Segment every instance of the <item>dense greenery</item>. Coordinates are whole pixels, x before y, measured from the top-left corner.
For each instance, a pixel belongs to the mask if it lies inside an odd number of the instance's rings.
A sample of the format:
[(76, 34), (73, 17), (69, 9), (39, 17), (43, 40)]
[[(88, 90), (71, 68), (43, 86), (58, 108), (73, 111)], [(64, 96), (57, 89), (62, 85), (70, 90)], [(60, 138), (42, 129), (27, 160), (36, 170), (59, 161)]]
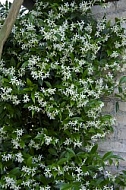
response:
[[(102, 99), (106, 96), (111, 95), (118, 84), (115, 80), (117, 73), (122, 70), (123, 64), (125, 61), (124, 51), (126, 40), (121, 23), (117, 18), (114, 25), (113, 25), (104, 18), (97, 21), (93, 19), (90, 11), (93, 4), (91, 0), (90, 3), (82, 1), (45, 1), (39, 0), (34, 10), (26, 14), (21, 13), (5, 46), (0, 66), (0, 75), (1, 79), (0, 88), (0, 136), (2, 145), (0, 158), (1, 178), (1, 185), (0, 189), (29, 190), (66, 189), (69, 190), (114, 190), (126, 185), (126, 173), (115, 176), (105, 169), (107, 165), (119, 160), (118, 157), (109, 152), (102, 156), (98, 152), (97, 140), (103, 138), (111, 131), (114, 124), (114, 120), (111, 115), (106, 115), (102, 114), (102, 109), (104, 105)], [(3, 19), (1, 19), (1, 24), (3, 23)]]

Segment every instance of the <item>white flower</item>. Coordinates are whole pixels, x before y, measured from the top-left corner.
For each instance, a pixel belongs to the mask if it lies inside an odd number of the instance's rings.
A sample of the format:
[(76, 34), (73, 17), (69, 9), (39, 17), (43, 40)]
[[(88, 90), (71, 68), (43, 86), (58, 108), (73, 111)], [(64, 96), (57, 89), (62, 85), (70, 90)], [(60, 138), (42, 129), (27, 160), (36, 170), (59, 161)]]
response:
[(40, 190), (50, 190), (52, 188), (48, 185), (44, 187), (40, 187)]
[(113, 79), (113, 73), (112, 75), (109, 71), (108, 73), (108, 77), (111, 79)]
[(87, 190), (87, 187), (83, 185), (81, 185), (81, 189), (79, 190)]
[(30, 101), (29, 97), (26, 93), (23, 98), (23, 102), (26, 103)]
[(32, 167), (23, 166), (21, 170), (24, 172), (23, 175), (31, 175), (33, 177), (35, 175), (37, 168), (36, 167), (30, 168)]
[(35, 148), (37, 150), (41, 149), (41, 148), (40, 144), (35, 143), (35, 141), (31, 139), (29, 145), (27, 146)]
[(44, 173), (45, 177), (50, 177), (48, 178), (52, 177), (52, 174), (50, 169), (49, 168), (45, 168), (45, 169)]
[(64, 145), (70, 145), (72, 142), (73, 141), (69, 138), (70, 139), (66, 138), (65, 142), (64, 140)]
[(16, 76), (13, 76), (13, 78), (11, 78), (10, 82), (13, 86), (13, 84), (18, 84), (18, 80)]
[(24, 159), (22, 153), (21, 152), (16, 154), (15, 153), (16, 159), (16, 161), (20, 163), (22, 163)]
[(18, 129), (15, 131), (13, 131), (17, 133), (17, 138), (19, 138), (23, 135), (24, 131), (23, 129)]
[(109, 171), (105, 171), (105, 176), (107, 177), (111, 177), (112, 175)]
[(29, 187), (36, 181), (32, 179), (28, 179), (27, 181), (23, 181), (22, 184), (24, 186)]
[(8, 161), (12, 159), (13, 157), (13, 155), (11, 154), (4, 155), (6, 154), (2, 155), (2, 160), (4, 161)]
[(50, 190), (51, 188), (49, 185), (45, 187), (45, 190)]
[(17, 139), (12, 139), (12, 141), (11, 141), (13, 145), (13, 148), (16, 149), (20, 148), (19, 140)]
[(97, 28), (98, 32), (104, 30), (106, 26), (105, 24), (106, 20), (107, 19), (101, 19), (103, 20), (99, 20), (97, 24)]
[(76, 167), (76, 170), (75, 171), (80, 174), (81, 172), (82, 174), (82, 170), (81, 167)]
[(93, 67), (89, 66), (91, 67), (88, 67), (88, 74), (91, 75), (93, 74)]
[(92, 28), (91, 24), (89, 24), (84, 28), (87, 32), (91, 33), (92, 32)]
[(90, 5), (88, 2), (84, 1), (83, 1), (79, 4), (79, 7), (83, 14), (90, 8), (89, 4)]
[(18, 105), (20, 102), (20, 101), (17, 96), (18, 95), (13, 95), (12, 94), (11, 99), (14, 105)]
[(48, 145), (51, 143), (52, 139), (52, 137), (50, 137), (44, 134), (45, 144)]
[(82, 147), (82, 142), (78, 141), (80, 140), (76, 140), (73, 142), (75, 148), (76, 147), (80, 147), (78, 148)]
[(117, 58), (119, 55), (120, 54), (116, 51), (114, 51), (110, 56), (110, 57), (115, 58)]
[(32, 105), (27, 108), (31, 111), (35, 111), (37, 112), (41, 111), (41, 108), (37, 107), (39, 106), (34, 106)]
[(1, 127), (0, 128), (0, 136), (4, 136), (7, 132), (3, 129), (5, 129), (5, 126)]
[(6, 182), (6, 186), (10, 188), (11, 189), (16, 190), (20, 190), (22, 188), (18, 186), (16, 186), (16, 182), (13, 178), (7, 177), (6, 177), (4, 178)]

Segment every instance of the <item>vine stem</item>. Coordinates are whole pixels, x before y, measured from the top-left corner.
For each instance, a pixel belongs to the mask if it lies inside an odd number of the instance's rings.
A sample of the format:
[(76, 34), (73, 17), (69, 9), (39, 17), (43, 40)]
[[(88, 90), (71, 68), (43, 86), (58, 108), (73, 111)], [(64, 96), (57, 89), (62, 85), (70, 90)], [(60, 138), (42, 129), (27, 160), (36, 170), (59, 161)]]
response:
[(22, 5), (24, 0), (14, 0), (12, 4), (6, 19), (5, 20), (3, 25), (0, 31), (0, 61), (1, 59), (3, 48), (3, 47), (6, 41), (10, 34), (16, 20), (18, 14), (20, 10), (21, 6)]

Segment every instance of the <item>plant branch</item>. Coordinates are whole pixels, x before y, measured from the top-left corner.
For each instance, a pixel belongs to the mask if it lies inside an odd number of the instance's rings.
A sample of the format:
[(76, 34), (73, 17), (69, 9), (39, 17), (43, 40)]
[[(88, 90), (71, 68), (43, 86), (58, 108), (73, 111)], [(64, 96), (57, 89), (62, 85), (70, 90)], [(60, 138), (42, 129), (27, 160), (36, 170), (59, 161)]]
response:
[(14, 0), (14, 2), (12, 4), (7, 17), (5, 20), (5, 21), (0, 31), (0, 59), (1, 59), (3, 48), (4, 45), (7, 39), (11, 32), (13, 26), (15, 22), (21, 6), (22, 5), (24, 0)]

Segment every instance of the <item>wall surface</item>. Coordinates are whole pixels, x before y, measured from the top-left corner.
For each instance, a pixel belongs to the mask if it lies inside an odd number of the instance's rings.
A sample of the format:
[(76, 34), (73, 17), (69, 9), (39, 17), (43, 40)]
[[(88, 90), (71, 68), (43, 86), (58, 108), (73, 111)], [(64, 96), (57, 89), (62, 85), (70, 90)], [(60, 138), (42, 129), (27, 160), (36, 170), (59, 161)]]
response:
[[(99, 143), (99, 148), (102, 153), (103, 153), (106, 151), (112, 151), (116, 154), (120, 155), (125, 160), (121, 160), (120, 163), (119, 171), (123, 169), (126, 169), (126, 102), (120, 101), (119, 102), (119, 109), (117, 113), (116, 110), (116, 104), (117, 100), (113, 98), (109, 98), (105, 100), (105, 106), (103, 111), (104, 113), (108, 113), (114, 116), (116, 120), (116, 124), (114, 127), (114, 133), (110, 134), (106, 139), (106, 140)], [(109, 3), (107, 4), (107, 8), (104, 8), (100, 6), (97, 6), (93, 7), (92, 11), (96, 18), (101, 18), (106, 14), (107, 19), (114, 21), (114, 19), (115, 17), (120, 18), (126, 18), (126, 0), (120, 0), (117, 2)], [(122, 75), (126, 75), (126, 69), (124, 69), (124, 73), (122, 73)], [(126, 29), (126, 23), (125, 21), (124, 26)]]

